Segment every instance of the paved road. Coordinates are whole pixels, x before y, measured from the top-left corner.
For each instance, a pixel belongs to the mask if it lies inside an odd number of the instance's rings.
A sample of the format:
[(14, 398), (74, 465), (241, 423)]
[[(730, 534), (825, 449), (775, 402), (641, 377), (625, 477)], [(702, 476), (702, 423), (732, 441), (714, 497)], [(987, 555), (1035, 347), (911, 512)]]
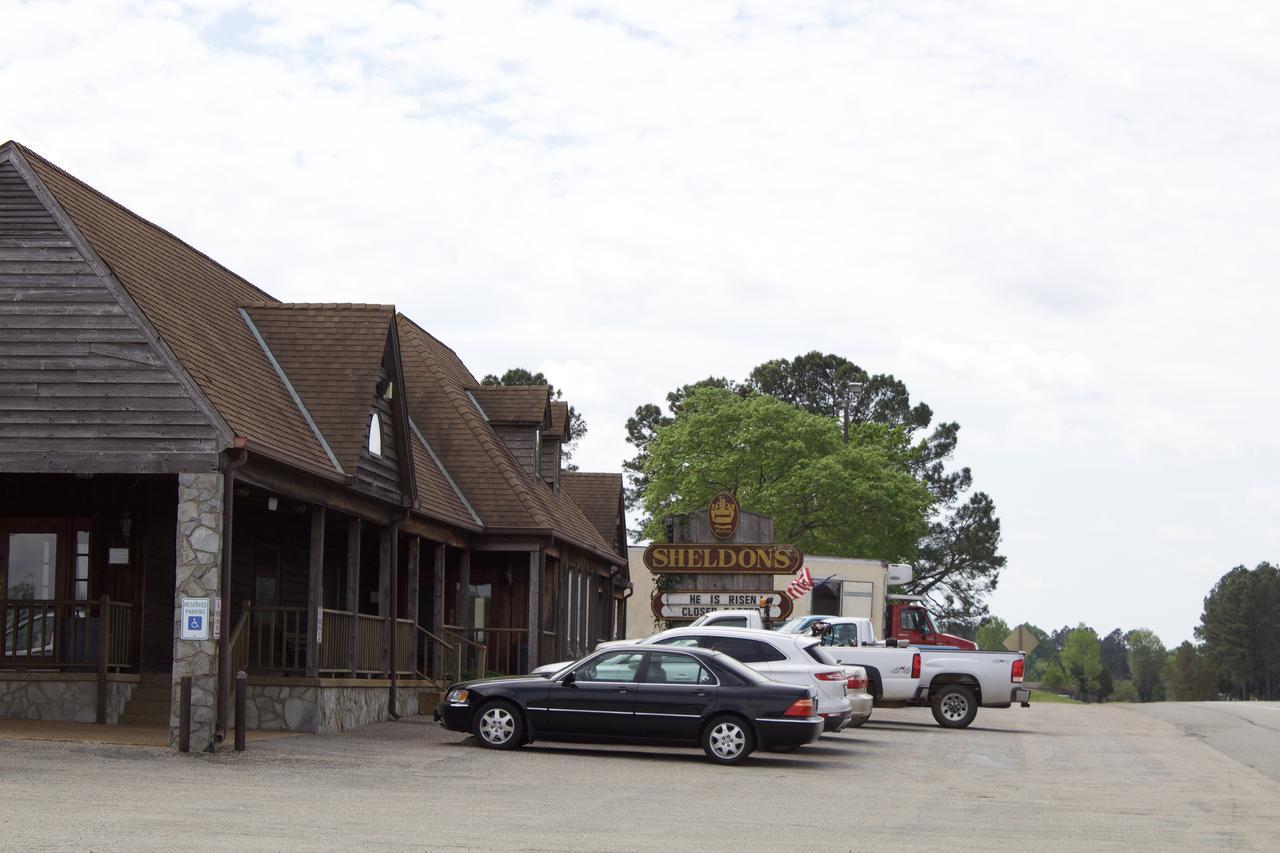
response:
[(871, 724), (788, 755), (761, 755), (742, 768), (712, 767), (694, 750), (540, 744), (511, 753), (495, 753), (422, 721), (382, 724), (343, 736), (261, 740), (243, 754), (184, 756), (146, 747), (0, 741), (0, 847), (26, 849), (434, 849), (621, 850), (939, 849), (1014, 850), (1208, 848), (1275, 849), (1280, 784), (1151, 713), (1127, 707), (1045, 705), (981, 713), (973, 729), (941, 731), (922, 710), (879, 711)]
[(1199, 703), (1157, 703), (1133, 707), (1142, 712), (1175, 725), (1183, 732), (1194, 737), (1239, 762), (1256, 769), (1273, 780), (1280, 781), (1280, 702), (1203, 702)]

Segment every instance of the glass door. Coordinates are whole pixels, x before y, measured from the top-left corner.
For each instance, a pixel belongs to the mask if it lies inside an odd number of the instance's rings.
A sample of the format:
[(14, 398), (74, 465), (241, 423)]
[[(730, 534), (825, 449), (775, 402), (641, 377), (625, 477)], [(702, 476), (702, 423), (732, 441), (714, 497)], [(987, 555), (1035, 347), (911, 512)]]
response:
[(56, 628), (56, 599), (61, 531), (65, 525), (54, 523), (26, 522), (0, 523), (0, 600), (3, 604), (3, 658), (10, 663), (42, 663), (53, 659)]

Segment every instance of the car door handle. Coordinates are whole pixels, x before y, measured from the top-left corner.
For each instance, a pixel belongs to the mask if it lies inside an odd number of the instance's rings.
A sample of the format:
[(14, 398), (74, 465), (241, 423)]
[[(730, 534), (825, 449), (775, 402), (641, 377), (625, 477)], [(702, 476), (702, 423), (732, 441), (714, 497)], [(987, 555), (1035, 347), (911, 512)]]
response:
[(700, 690), (695, 691), (695, 696), (702, 697), (707, 695), (707, 691), (703, 689), (698, 689)]
[(623, 687), (625, 688), (617, 688), (617, 692), (622, 694), (629, 693), (631, 692), (631, 688), (627, 688)]

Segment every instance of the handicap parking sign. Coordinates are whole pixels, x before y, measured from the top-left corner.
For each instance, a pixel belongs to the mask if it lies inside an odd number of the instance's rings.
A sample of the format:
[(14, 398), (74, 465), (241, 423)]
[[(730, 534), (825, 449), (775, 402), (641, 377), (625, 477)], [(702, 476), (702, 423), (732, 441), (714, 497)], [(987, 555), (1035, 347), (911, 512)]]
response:
[(187, 640), (209, 640), (209, 630), (208, 617), (210, 609), (210, 598), (181, 598), (182, 619), (180, 626), (180, 639)]

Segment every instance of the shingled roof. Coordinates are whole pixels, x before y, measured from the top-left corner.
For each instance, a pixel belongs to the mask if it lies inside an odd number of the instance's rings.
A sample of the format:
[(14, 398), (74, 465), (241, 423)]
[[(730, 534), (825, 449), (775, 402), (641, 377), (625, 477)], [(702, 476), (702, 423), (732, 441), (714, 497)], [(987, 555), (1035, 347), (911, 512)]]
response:
[(558, 437), (562, 440), (568, 440), (570, 436), (569, 429), (569, 414), (570, 408), (568, 403), (563, 401), (551, 401), (551, 412), (550, 427), (545, 432), (550, 436)]
[(569, 496), (555, 493), (544, 483), (531, 477), (469, 398), (479, 384), (455, 353), (404, 315), (397, 316), (410, 416), (419, 426), (489, 530), (554, 534), (611, 562), (626, 564), (610, 537), (605, 539)]
[(478, 385), (469, 389), (490, 422), (496, 424), (546, 425), (549, 421), (549, 387), (545, 385), (518, 386), (492, 385)]
[(623, 479), (621, 474), (566, 471), (561, 473), (561, 487), (578, 505), (586, 516), (607, 541), (616, 543), (615, 547), (625, 548), (625, 516), (623, 512)]

